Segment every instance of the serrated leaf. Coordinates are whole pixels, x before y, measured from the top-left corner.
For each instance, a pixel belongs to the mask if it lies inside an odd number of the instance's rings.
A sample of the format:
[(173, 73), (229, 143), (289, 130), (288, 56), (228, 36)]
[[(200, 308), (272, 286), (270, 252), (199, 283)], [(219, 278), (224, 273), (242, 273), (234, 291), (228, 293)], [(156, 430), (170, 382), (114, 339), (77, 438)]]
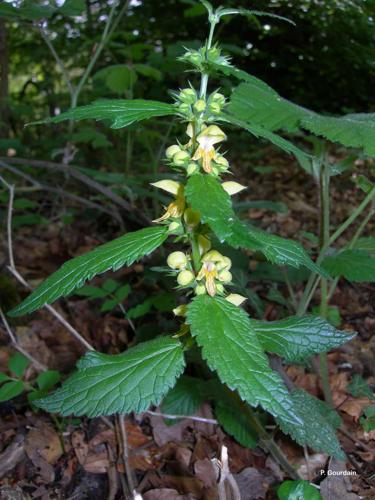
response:
[(67, 295), (93, 277), (110, 269), (117, 270), (124, 265), (130, 265), (141, 257), (150, 253), (163, 243), (167, 237), (167, 228), (158, 226), (143, 229), (125, 235), (101, 246), (88, 253), (75, 258), (65, 263), (60, 269), (50, 276), (24, 301), (9, 313), (10, 316), (17, 316), (32, 312), (47, 303), (50, 304), (60, 297)]
[(47, 371), (40, 373), (37, 378), (37, 384), (40, 390), (43, 391), (47, 391), (49, 390), (57, 384), (60, 380), (60, 374), (58, 371), (54, 370), (47, 370)]
[(342, 276), (349, 281), (358, 282), (371, 282), (375, 281), (375, 259), (365, 252), (360, 250), (351, 250), (347, 249), (327, 257), (323, 260), (322, 265), (329, 273), (332, 277), (338, 277)]
[(215, 405), (215, 415), (220, 424), (227, 433), (235, 438), (238, 443), (247, 448), (253, 448), (257, 445), (258, 437), (255, 431), (249, 426), (249, 422), (241, 408), (234, 405), (232, 400), (226, 404), (222, 402), (217, 402)]
[(231, 124), (241, 128), (245, 130), (253, 135), (257, 138), (262, 138), (267, 140), (284, 151), (288, 153), (292, 153), (297, 156), (304, 158), (308, 157), (307, 153), (302, 150), (289, 141), (267, 129), (267, 128), (260, 125), (252, 122), (239, 119), (237, 116), (231, 115), (227, 113), (220, 114), (220, 120)]
[(185, 188), (185, 195), (193, 210), (200, 212), (203, 223), (208, 223), (219, 239), (222, 241), (231, 234), (231, 222), (233, 222), (235, 217), (232, 207), (230, 196), (223, 188), (218, 180), (211, 176), (203, 174), (197, 174), (190, 177)]
[(182, 376), (177, 382), (175, 386), (171, 389), (163, 400), (161, 408), (163, 413), (174, 415), (193, 415), (204, 401), (204, 394), (202, 388), (203, 381), (194, 377), (186, 376)]
[(364, 379), (359, 375), (355, 374), (352, 379), (347, 388), (349, 394), (355, 397), (366, 397), (370, 399), (375, 400), (375, 395)]
[(8, 363), (8, 367), (11, 372), (18, 377), (22, 377), (27, 367), (30, 363), (29, 359), (22, 354), (18, 352), (15, 353), (15, 354), (10, 357)]
[(4, 402), (14, 398), (16, 397), (22, 393), (24, 389), (24, 385), (23, 381), (10, 381), (12, 382), (7, 382), (0, 387), (0, 402)]
[(254, 226), (246, 225), (237, 219), (232, 226), (232, 235), (226, 239), (227, 243), (237, 248), (246, 248), (255, 251), (261, 251), (270, 262), (280, 265), (287, 265), (297, 268), (304, 266), (308, 268), (312, 271), (320, 274), (329, 277), (328, 273), (323, 269), (316, 265), (310, 258), (300, 243), (292, 240), (282, 238), (276, 235), (270, 234)]
[(282, 418), (279, 417), (275, 419), (279, 424), (282, 430), (289, 435), (302, 446), (307, 445), (315, 451), (327, 453), (341, 460), (345, 459), (345, 455), (341, 449), (340, 444), (336, 436), (335, 429), (339, 426), (341, 421), (336, 412), (319, 400), (302, 389), (297, 389), (291, 392), (291, 397), (297, 412), (304, 424), (303, 428), (305, 432), (301, 432), (301, 427), (291, 425)]
[(125, 414), (132, 412), (140, 413), (146, 410), (153, 404), (158, 405), (166, 393), (174, 384), (177, 378), (182, 372), (185, 365), (182, 344), (178, 341), (168, 337), (159, 337), (153, 340), (140, 344), (119, 355), (107, 355), (92, 351), (88, 352), (77, 364), (78, 371), (66, 380), (60, 389), (46, 398), (35, 402), (36, 406), (52, 413), (58, 413), (64, 416), (73, 414), (77, 416), (84, 415), (92, 418), (100, 415)]
[(277, 493), (279, 500), (322, 500), (322, 497), (318, 490), (313, 486), (306, 480), (288, 480), (283, 482), (279, 488), (278, 487)]
[(275, 90), (256, 79), (249, 78), (246, 73), (238, 70), (225, 70), (220, 66), (216, 65), (215, 69), (224, 72), (229, 72), (235, 77), (247, 81), (238, 86), (232, 94), (227, 113), (235, 118), (250, 124), (251, 126), (258, 125), (272, 131), (280, 130), (295, 131), (303, 129), (334, 142), (338, 142), (347, 147), (363, 148), (366, 154), (375, 155), (375, 113), (365, 114), (351, 114), (338, 117), (324, 116), (295, 104), (281, 97)]
[(336, 329), (332, 325), (322, 318), (315, 316), (306, 316), (304, 317), (290, 317), (282, 320), (269, 322), (255, 320), (251, 320), (251, 325), (257, 336), (261, 344), (266, 351), (280, 355), (288, 362), (298, 362), (313, 354), (324, 352), (339, 346), (355, 337), (356, 333), (343, 332)]
[(222, 17), (228, 15), (242, 15), (248, 17), (269, 17), (275, 19), (281, 20), (289, 23), (295, 26), (295, 23), (288, 18), (264, 11), (253, 10), (242, 8), (219, 8), (217, 12), (219, 17)]
[(111, 123), (111, 128), (116, 129), (122, 128), (130, 125), (133, 123), (154, 117), (156, 117), (176, 114), (176, 109), (172, 104), (148, 100), (99, 100), (89, 105), (78, 107), (51, 118), (34, 122), (28, 125), (34, 125), (46, 123), (57, 123), (66, 120), (72, 120), (77, 121), (85, 119), (93, 119), (98, 121), (107, 120)]
[(188, 305), (187, 322), (191, 327), (192, 334), (202, 348), (203, 356), (211, 369), (216, 371), (221, 381), (233, 390), (237, 390), (243, 400), (253, 407), (259, 405), (274, 415), (281, 415), (293, 426), (297, 426), (301, 423), (295, 412), (287, 390), (278, 374), (272, 371), (268, 364), (267, 358), (251, 326), (250, 320), (244, 311), (222, 298), (215, 298), (207, 296), (198, 296)]

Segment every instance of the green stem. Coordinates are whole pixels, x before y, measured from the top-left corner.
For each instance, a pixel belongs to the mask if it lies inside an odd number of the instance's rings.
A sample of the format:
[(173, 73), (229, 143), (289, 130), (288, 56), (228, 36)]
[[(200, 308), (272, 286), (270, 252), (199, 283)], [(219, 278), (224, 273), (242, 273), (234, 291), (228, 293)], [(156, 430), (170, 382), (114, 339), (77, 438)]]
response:
[[(206, 73), (202, 73), (200, 92), (199, 94), (201, 99), (205, 99), (207, 91), (208, 81), (209, 75)], [(206, 44), (206, 60), (207, 58), (207, 53), (209, 49), (210, 49), (212, 45), (213, 37), (214, 32), (217, 21), (215, 20), (211, 20), (210, 23), (210, 29), (208, 38)]]
[[(357, 230), (352, 239), (346, 248), (347, 249), (352, 249), (360, 236), (361, 236), (369, 221), (373, 216), (375, 214), (375, 210), (371, 209), (359, 226)], [(333, 295), (335, 291), (340, 278), (341, 277), (336, 277), (332, 283), (328, 293), (328, 299), (330, 300)]]
[(300, 479), (299, 474), (288, 460), (286, 456), (273, 439), (264, 428), (262, 424), (250, 406), (242, 401), (238, 394), (225, 388), (226, 391), (229, 396), (236, 404), (236, 406), (240, 405), (243, 413), (248, 421), (250, 427), (257, 433), (261, 447), (269, 452), (275, 460), (292, 479)]
[[(330, 200), (329, 196), (330, 176), (329, 167), (325, 159), (321, 162), (320, 171), (320, 211), (321, 215), (320, 234), (320, 246), (321, 250), (329, 246), (330, 236)], [(333, 402), (329, 379), (328, 361), (326, 353), (319, 353), (319, 359), (320, 373), (325, 401), (332, 407), (333, 406)], [(320, 316), (327, 319), (328, 315), (328, 282), (327, 278), (321, 278), (321, 289), (320, 312)]]
[[(373, 188), (366, 196), (360, 204), (348, 218), (345, 222), (340, 225), (330, 238), (327, 245), (321, 249), (316, 262), (319, 266), (323, 260), (326, 252), (330, 245), (332, 245), (351, 224), (358, 218), (368, 205), (368, 204), (372, 202), (375, 197), (375, 188)], [(316, 273), (312, 273), (308, 280), (304, 291), (296, 315), (301, 316), (306, 313), (313, 296), (311, 292), (316, 286), (316, 280), (319, 281), (320, 277)]]

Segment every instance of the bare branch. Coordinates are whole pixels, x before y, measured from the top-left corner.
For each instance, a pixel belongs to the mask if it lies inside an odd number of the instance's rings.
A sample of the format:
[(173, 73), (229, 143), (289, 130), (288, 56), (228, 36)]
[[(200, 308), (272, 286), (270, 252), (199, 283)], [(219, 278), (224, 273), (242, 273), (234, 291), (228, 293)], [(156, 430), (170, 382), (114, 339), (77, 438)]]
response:
[(0, 309), (0, 316), (6, 330), (10, 338), (12, 344), (14, 348), (26, 357), (34, 366), (37, 371), (41, 372), (47, 370), (47, 367), (36, 359), (21, 346), (18, 341), (15, 335), (11, 329), (7, 320), (1, 308)]

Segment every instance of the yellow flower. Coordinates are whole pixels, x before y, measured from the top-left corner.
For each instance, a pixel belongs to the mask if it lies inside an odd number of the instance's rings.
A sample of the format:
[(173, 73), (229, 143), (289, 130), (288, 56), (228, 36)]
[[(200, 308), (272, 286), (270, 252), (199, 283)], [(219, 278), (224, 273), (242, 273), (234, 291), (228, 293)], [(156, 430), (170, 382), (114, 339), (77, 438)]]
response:
[(160, 181), (153, 184), (154, 186), (176, 195), (176, 200), (169, 204), (164, 214), (159, 218), (152, 221), (154, 222), (161, 222), (170, 218), (177, 218), (182, 216), (184, 212), (185, 208), (184, 186), (172, 180), (166, 180), (164, 181)]
[(199, 146), (196, 151), (194, 155), (193, 160), (198, 160), (202, 159), (203, 170), (207, 173), (212, 173), (211, 161), (215, 158), (216, 154), (215, 150), (214, 145), (223, 141), (226, 140), (226, 135), (219, 127), (215, 125), (211, 125), (206, 128), (198, 135), (197, 140)]
[(203, 263), (202, 267), (197, 276), (197, 281), (205, 279), (205, 285), (207, 292), (210, 296), (215, 296), (216, 290), (215, 278), (217, 278), (218, 274), (215, 264), (211, 260)]

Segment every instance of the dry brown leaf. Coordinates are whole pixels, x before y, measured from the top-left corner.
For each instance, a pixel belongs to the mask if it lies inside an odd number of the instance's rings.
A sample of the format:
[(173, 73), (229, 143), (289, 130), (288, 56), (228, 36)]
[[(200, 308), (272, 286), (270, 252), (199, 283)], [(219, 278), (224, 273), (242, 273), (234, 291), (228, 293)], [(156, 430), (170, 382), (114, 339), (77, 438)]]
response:
[(77, 430), (72, 433), (71, 438), (72, 445), (78, 460), (81, 465), (84, 465), (86, 461), (88, 455), (89, 447), (86, 441), (85, 434), (82, 430)]

